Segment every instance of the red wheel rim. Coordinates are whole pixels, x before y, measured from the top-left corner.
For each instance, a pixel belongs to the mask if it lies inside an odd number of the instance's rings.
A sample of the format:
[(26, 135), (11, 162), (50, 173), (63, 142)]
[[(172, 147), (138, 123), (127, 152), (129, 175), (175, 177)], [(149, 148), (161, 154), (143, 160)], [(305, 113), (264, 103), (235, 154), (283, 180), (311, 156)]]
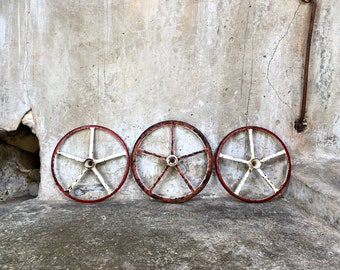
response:
[(217, 149), (215, 157), (215, 165), (218, 178), (223, 187), (232, 195), (240, 200), (248, 202), (264, 202), (278, 196), (287, 184), (289, 180), (291, 168), (291, 159), (287, 148), (281, 139), (274, 133), (262, 127), (250, 126), (246, 126), (237, 129), (228, 134), (220, 143)]
[[(96, 125), (85, 125), (74, 129), (70, 131), (61, 138), (54, 149), (51, 160), (51, 169), (54, 180), (60, 191), (68, 197), (79, 202), (90, 203), (102, 201), (110, 197), (120, 189), (126, 180), (129, 170), (130, 159), (127, 147), (124, 142), (117, 133), (105, 127)], [(99, 145), (95, 140), (103, 140)], [(88, 143), (83, 142), (88, 139)]]
[[(154, 124), (142, 133), (134, 145), (132, 156), (132, 169), (135, 180), (143, 191), (148, 195), (157, 200), (164, 202), (183, 202), (187, 201), (198, 194), (206, 185), (209, 180), (212, 171), (213, 157), (211, 148), (206, 138), (199, 130), (187, 123), (173, 120), (169, 120)], [(192, 170), (195, 167), (197, 171)]]

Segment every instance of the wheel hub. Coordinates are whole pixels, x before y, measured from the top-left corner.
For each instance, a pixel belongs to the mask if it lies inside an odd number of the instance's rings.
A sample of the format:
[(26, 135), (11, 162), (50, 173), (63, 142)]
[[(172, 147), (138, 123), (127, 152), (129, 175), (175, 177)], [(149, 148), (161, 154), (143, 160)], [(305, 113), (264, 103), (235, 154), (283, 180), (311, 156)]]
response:
[(86, 168), (90, 169), (94, 167), (96, 163), (95, 164), (94, 160), (89, 158), (90, 159), (85, 160), (85, 164), (84, 164)]
[(255, 158), (251, 160), (250, 163), (250, 168), (259, 169), (261, 167), (261, 163), (260, 160), (259, 160)]
[(168, 166), (173, 167), (177, 166), (178, 162), (178, 158), (174, 155), (171, 155), (166, 158), (166, 163), (167, 161)]

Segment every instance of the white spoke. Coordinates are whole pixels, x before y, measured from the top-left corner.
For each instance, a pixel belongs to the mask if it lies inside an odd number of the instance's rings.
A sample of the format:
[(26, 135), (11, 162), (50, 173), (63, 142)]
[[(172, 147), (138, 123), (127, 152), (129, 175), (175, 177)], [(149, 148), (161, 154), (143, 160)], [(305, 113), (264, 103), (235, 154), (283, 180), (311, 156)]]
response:
[(94, 167), (93, 166), (92, 170), (95, 174), (100, 182), (109, 194), (113, 192), (112, 191), (108, 185), (106, 183), (104, 179), (98, 170)]
[(226, 159), (242, 163), (248, 164), (248, 162), (249, 161), (245, 160), (238, 158), (227, 155), (220, 153), (220, 157)]
[(253, 130), (251, 129), (248, 130), (249, 139), (249, 143), (251, 155), (251, 159), (254, 159), (255, 157), (254, 145), (253, 138)]
[(115, 154), (99, 159), (95, 159), (95, 162), (96, 164), (108, 161), (109, 160), (117, 158), (122, 156), (126, 156), (126, 153), (125, 152), (121, 152), (116, 154)]
[(96, 128), (92, 127), (90, 129), (90, 137), (89, 152), (89, 158), (92, 159), (93, 159), (94, 145), (94, 135), (95, 129)]
[(67, 158), (72, 159), (79, 162), (85, 162), (85, 159), (81, 158), (78, 157), (67, 153), (61, 151), (57, 151), (57, 154), (61, 155)]
[(238, 185), (234, 193), (238, 195), (239, 195), (239, 193), (241, 190), (245, 182), (249, 176), (251, 171), (249, 168)]
[(268, 178), (261, 169), (257, 168), (259, 169), (256, 169), (259, 173), (261, 176), (272, 189), (275, 193), (279, 190), (274, 186), (273, 182), (268, 179)]
[(266, 157), (260, 160), (260, 162), (264, 162), (268, 161), (272, 159), (280, 156), (286, 154), (285, 150), (282, 150), (276, 153)]
[(81, 173), (74, 181), (69, 187), (68, 190), (69, 191), (73, 190), (75, 186), (78, 182), (85, 174), (87, 172), (88, 168), (85, 167), (83, 171)]

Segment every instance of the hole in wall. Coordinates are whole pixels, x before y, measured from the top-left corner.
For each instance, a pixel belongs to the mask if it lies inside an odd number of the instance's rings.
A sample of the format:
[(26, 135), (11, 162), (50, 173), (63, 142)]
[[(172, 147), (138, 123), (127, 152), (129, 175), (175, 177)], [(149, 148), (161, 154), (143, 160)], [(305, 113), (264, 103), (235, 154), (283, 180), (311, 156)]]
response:
[(40, 167), (39, 144), (37, 136), (32, 132), (31, 128), (21, 123), (15, 131), (6, 131), (0, 130), (0, 202), (8, 201), (16, 199), (30, 199), (38, 196), (40, 177)]

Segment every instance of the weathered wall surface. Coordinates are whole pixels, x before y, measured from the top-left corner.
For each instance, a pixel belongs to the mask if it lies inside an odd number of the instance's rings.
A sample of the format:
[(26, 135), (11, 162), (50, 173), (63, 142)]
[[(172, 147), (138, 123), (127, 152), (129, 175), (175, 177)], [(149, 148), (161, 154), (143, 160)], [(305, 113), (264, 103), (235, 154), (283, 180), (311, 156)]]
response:
[[(214, 150), (225, 135), (236, 128), (246, 125), (259, 125), (271, 130), (282, 138), (288, 147), (294, 163), (319, 159), (338, 159), (340, 132), (339, 46), (340, 42), (340, 2), (336, 0), (319, 0), (312, 46), (307, 115), (308, 129), (299, 135), (294, 129), (292, 124), (299, 117), (305, 47), (309, 18), (310, 6), (298, 0), (270, 1), (266, 0), (242, 1), (167, 1), (163, 0), (145, 1), (32, 1), (0, 1), (0, 129), (15, 130), (25, 113), (32, 108), (36, 133), (40, 141), (41, 177), (40, 198), (59, 199), (63, 197), (55, 187), (50, 169), (50, 158), (56, 143), (66, 132), (80, 125), (91, 124), (103, 125), (116, 131), (125, 141), (130, 151), (142, 131), (158, 121), (173, 119), (185, 121), (195, 126), (205, 134)], [(130, 173), (127, 182), (117, 196), (121, 198), (133, 198), (142, 196)], [(207, 195), (225, 194), (214, 174), (203, 193)]]

